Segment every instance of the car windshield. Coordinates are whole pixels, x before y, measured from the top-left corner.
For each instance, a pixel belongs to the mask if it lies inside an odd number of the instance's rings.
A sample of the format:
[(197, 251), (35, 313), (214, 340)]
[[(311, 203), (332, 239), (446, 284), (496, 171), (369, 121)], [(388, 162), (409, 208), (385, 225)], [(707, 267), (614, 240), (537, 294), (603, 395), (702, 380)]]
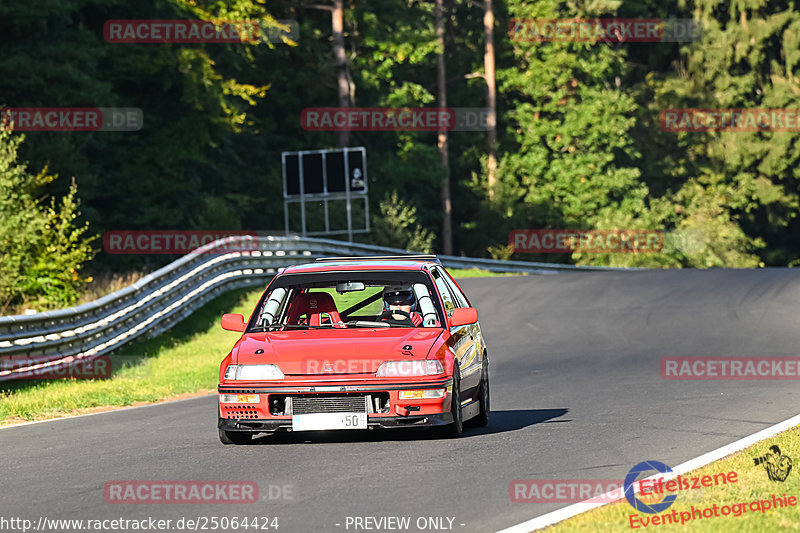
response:
[(368, 272), (326, 272), (283, 275), (274, 280), (260, 302), (247, 328), (248, 332), (293, 330), (300, 329), (395, 328), (442, 328), (443, 315), (435, 289), (428, 275), (421, 271), (372, 271)]

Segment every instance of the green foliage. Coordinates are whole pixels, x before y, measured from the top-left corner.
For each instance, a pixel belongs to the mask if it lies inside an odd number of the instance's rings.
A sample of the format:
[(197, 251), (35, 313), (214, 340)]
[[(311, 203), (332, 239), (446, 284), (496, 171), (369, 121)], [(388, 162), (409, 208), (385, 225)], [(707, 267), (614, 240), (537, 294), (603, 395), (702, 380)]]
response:
[(502, 246), (499, 245), (495, 246), (490, 246), (486, 249), (492, 259), (501, 260), (507, 260), (511, 259), (514, 253), (514, 249), (512, 245), (508, 245)]
[[(510, 65), (497, 71), (501, 93), (508, 96), (506, 119), (508, 140), (498, 166), (497, 200), (492, 208), (503, 216), (502, 226), (508, 231), (515, 228), (595, 228), (599, 229), (652, 227), (656, 220), (648, 205), (648, 188), (640, 178), (641, 173), (636, 164), (641, 157), (631, 132), (635, 122), (636, 102), (619, 84), (626, 70), (624, 51), (600, 44), (579, 42), (535, 42), (515, 41), (512, 48)], [(511, 1), (508, 7), (511, 16), (517, 19), (613, 16), (619, 2), (595, 2), (589, 12), (582, 8), (565, 8), (559, 1), (536, 2)], [(611, 258), (587, 255), (579, 260), (584, 263), (607, 263)], [(647, 258), (622, 256), (614, 259), (629, 264), (647, 260)]]
[[(510, 0), (494, 4), (498, 95), (498, 183), (489, 202), (486, 175), (488, 144), (486, 132), (452, 132), (449, 136), (455, 248), (466, 255), (505, 257), (508, 231), (527, 228), (656, 229), (665, 231), (665, 248), (658, 254), (515, 255), (515, 259), (623, 266), (693, 267), (785, 265), (800, 259), (800, 181), (800, 137), (796, 132), (672, 133), (660, 129), (659, 112), (665, 108), (800, 108), (800, 7), (777, 0), (722, 1), (595, 0), (591, 2)], [(134, 4), (120, 0), (66, 0), (58, 3), (0, 3), (0, 99), (12, 106), (122, 106), (141, 108), (145, 125), (139, 132), (31, 133), (19, 150), (35, 176), (48, 167), (54, 175), (75, 176), (81, 185), (82, 212), (94, 230), (147, 229), (283, 230), (281, 151), (337, 147), (338, 133), (305, 131), (298, 121), (303, 108), (338, 105), (337, 68), (332, 49), (331, 12), (316, 4), (254, 0), (144, 0)], [(345, 42), (353, 105), (365, 107), (438, 106), (433, 1), (353, 0), (345, 4)], [(439, 188), (443, 174), (435, 131), (351, 132), (350, 145), (367, 147), (371, 211), (379, 228), (365, 237), (372, 242), (435, 250), (442, 219)], [(507, 35), (510, 18), (693, 18), (703, 26), (703, 41), (691, 43), (520, 42)], [(126, 19), (253, 19), (275, 27), (279, 18), (295, 20), (300, 30), (295, 43), (111, 44), (102, 39), (105, 20)], [(445, 2), (448, 106), (473, 108), (485, 106), (483, 2)], [(94, 269), (147, 269), (173, 258), (99, 255), (92, 263)], [(395, 190), (407, 209), (416, 209), (413, 224), (400, 228), (387, 223), (384, 214)], [(44, 179), (30, 190), (69, 199), (69, 182)], [(43, 287), (60, 287), (66, 282), (42, 271)], [(21, 268), (12, 257), (1, 268), (6, 279)], [(25, 213), (12, 223), (34, 227)]]
[[(492, 241), (502, 243), (509, 230), (519, 228), (658, 229), (666, 232), (664, 249), (658, 254), (574, 254), (573, 260), (580, 264), (663, 267), (753, 267), (776, 261), (783, 264), (800, 252), (786, 229), (797, 228), (799, 139), (795, 133), (668, 133), (660, 129), (658, 118), (661, 109), (689, 107), (710, 108), (798, 108), (800, 88), (791, 74), (800, 57), (796, 50), (796, 29), (800, 27), (800, 11), (777, 1), (720, 7), (719, 1), (698, 2), (697, 11), (678, 5), (685, 17), (697, 16), (704, 27), (703, 41), (675, 47), (681, 61), (653, 61), (649, 71), (642, 69), (641, 45), (611, 46), (600, 43), (514, 42), (498, 74), (501, 98), (505, 98), (507, 134), (501, 147), (496, 200), (480, 215), (503, 229), (495, 231)], [(665, 6), (636, 6), (628, 2), (596, 2), (589, 5), (513, 1), (508, 4), (509, 16), (522, 19), (646, 15)], [(483, 175), (472, 176), (472, 189), (482, 193)]]
[(392, 191), (391, 194), (387, 194), (384, 199), (379, 205), (379, 214), (372, 217), (372, 225), (375, 244), (399, 248), (422, 253), (431, 253), (433, 249), (433, 243), (434, 235), (417, 223), (417, 208), (401, 199), (396, 191)]
[(87, 238), (88, 223), (78, 227), (75, 221), (78, 215), (77, 187), (74, 180), (68, 192), (58, 205), (53, 197), (44, 205), (36, 198), (37, 190), (56, 178), (43, 172), (35, 175), (28, 172), (26, 165), (17, 161), (17, 152), (23, 138), (6, 131), (0, 131), (0, 250), (2, 257), (0, 261), (0, 310), (24, 303), (39, 308), (65, 307), (77, 301), (79, 287), (88, 280), (80, 275), (81, 267), (94, 256), (91, 246), (92, 238)]
[[(665, 191), (663, 201), (673, 205), (664, 218), (664, 223), (679, 230), (689, 228), (702, 237), (702, 246), (675, 256), (683, 265), (699, 267), (721, 266), (742, 267), (770, 264), (786, 264), (800, 253), (793, 235), (798, 229), (798, 185), (800, 157), (800, 139), (796, 133), (776, 132), (751, 132), (667, 133), (658, 131), (659, 138), (650, 154), (652, 167), (661, 175), (653, 180), (653, 188)], [(695, 15), (704, 28), (702, 41), (683, 46), (677, 72), (668, 71), (649, 76), (641, 90), (644, 109), (654, 118), (662, 108), (799, 108), (800, 104), (800, 85), (795, 73), (798, 60), (797, 37), (800, 26), (800, 13), (795, 5), (777, 1), (731, 2), (721, 6), (718, 1), (702, 0), (697, 3)], [(656, 120), (649, 119), (655, 129)]]

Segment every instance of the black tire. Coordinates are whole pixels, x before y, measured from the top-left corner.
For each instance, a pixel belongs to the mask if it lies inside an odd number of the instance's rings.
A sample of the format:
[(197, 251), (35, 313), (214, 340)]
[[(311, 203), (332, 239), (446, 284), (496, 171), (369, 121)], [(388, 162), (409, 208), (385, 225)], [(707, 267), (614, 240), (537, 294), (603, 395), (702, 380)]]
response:
[(249, 444), (252, 440), (252, 432), (226, 431), (220, 428), (219, 427), (223, 423), (220, 410), (218, 406), (218, 428), (219, 439), (222, 444), (229, 445), (233, 444), (240, 445)]
[(226, 445), (234, 444), (237, 445), (242, 445), (249, 444), (252, 440), (252, 435), (250, 432), (240, 431), (226, 431), (219, 428), (219, 438), (222, 443)]
[(445, 436), (453, 438), (457, 438), (461, 436), (463, 432), (463, 417), (461, 407), (461, 403), (460, 380), (461, 382), (460, 369), (455, 363), (453, 373), (453, 381), (451, 401), (451, 412), (453, 416), (453, 422), (443, 428)]
[(478, 398), (480, 410), (478, 415), (468, 422), (473, 426), (478, 427), (483, 427), (488, 425), (490, 416), (490, 394), (488, 361), (484, 356), (484, 361), (482, 367), (481, 381), (479, 387)]

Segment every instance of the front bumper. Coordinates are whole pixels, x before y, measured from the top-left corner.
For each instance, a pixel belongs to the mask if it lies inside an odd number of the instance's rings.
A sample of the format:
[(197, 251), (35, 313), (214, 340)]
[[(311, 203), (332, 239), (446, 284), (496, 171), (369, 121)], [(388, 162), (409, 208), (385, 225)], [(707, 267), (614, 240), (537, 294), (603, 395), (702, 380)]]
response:
[[(219, 394), (258, 395), (258, 402), (246, 405), (220, 402), (219, 428), (228, 431), (268, 432), (291, 431), (292, 427), (291, 411), (283, 412), (274, 408), (275, 399), (282, 403), (287, 395), (307, 397), (326, 395), (342, 396), (365, 395), (374, 400), (368, 400), (367, 423), (369, 429), (378, 428), (384, 429), (414, 427), (432, 427), (450, 424), (453, 420), (450, 405), (452, 389), (452, 378), (445, 377), (440, 379), (408, 382), (369, 382), (322, 380), (263, 384), (224, 383), (218, 386)], [(399, 391), (416, 389), (445, 389), (444, 398), (416, 399), (399, 399)], [(380, 410), (374, 409), (380, 402), (372, 402), (378, 397), (384, 398), (384, 408)]]
[[(424, 415), (415, 415), (404, 417), (368, 417), (368, 428), (391, 429), (414, 427), (433, 427), (447, 425), (453, 423), (452, 412), (438, 414)], [(292, 419), (254, 420), (233, 420), (219, 418), (218, 427), (226, 431), (241, 431), (258, 433), (263, 432), (275, 432), (290, 431), (292, 427)]]

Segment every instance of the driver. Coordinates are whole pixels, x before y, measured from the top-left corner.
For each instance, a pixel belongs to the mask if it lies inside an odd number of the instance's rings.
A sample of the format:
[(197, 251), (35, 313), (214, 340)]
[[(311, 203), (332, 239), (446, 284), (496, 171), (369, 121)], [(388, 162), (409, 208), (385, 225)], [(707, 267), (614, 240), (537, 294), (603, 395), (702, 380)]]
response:
[[(384, 290), (383, 298), (384, 302), (384, 311), (381, 316), (381, 320), (393, 319), (396, 320), (410, 320), (416, 328), (422, 323), (422, 318), (420, 314), (412, 311), (415, 306), (416, 301), (413, 291), (409, 288), (405, 289), (388, 289)], [(393, 311), (399, 311), (402, 313), (396, 313)]]

